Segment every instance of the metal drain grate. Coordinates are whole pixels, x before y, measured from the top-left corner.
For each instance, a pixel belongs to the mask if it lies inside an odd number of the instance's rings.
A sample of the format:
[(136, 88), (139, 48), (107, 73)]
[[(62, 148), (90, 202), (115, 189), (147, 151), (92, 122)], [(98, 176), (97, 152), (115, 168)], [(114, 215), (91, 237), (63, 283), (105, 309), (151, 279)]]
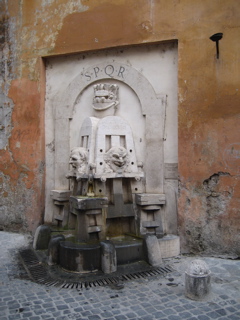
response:
[[(65, 272), (65, 277), (63, 271), (60, 277), (58, 277), (57, 272), (54, 276), (54, 267), (51, 267), (41, 262), (35, 252), (31, 249), (24, 249), (19, 252), (20, 260), (28, 274), (29, 278), (33, 281), (47, 286), (55, 286), (68, 289), (77, 289), (92, 288), (100, 286), (116, 285), (122, 282), (155, 276), (163, 276), (174, 271), (172, 267), (168, 265), (163, 266), (154, 268), (149, 266), (147, 269), (134, 272), (117, 272), (115, 276), (108, 276), (101, 273), (93, 275), (93, 274), (84, 275), (84, 277), (78, 274), (72, 274), (69, 277), (69, 273)], [(53, 272), (51, 272), (51, 268), (53, 269)]]

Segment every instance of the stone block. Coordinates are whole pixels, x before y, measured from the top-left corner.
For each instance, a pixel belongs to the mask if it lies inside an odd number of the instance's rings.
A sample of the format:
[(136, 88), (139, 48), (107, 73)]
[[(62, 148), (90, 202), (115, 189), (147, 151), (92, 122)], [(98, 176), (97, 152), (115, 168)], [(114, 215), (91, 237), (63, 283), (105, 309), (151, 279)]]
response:
[(34, 249), (37, 250), (44, 250), (48, 249), (48, 245), (51, 237), (51, 229), (49, 226), (45, 225), (40, 225), (36, 230), (34, 237), (33, 246)]
[(154, 235), (147, 235), (145, 238), (146, 246), (147, 250), (148, 260), (149, 264), (153, 266), (158, 266), (162, 264), (162, 258), (159, 243), (157, 237)]
[(136, 194), (135, 197), (136, 203), (141, 206), (158, 205), (166, 204), (165, 203), (165, 194), (153, 194), (144, 193), (140, 194)]
[(106, 241), (108, 240), (104, 241), (103, 241), (100, 243), (101, 247), (101, 267), (103, 272), (109, 274), (107, 273), (112, 273), (117, 271), (117, 259), (116, 250), (114, 244), (110, 241)]
[(58, 235), (54, 237), (50, 240), (48, 247), (48, 263), (49, 265), (53, 265), (59, 263), (59, 246), (60, 242), (65, 240), (65, 237), (62, 235)]
[(52, 199), (56, 201), (62, 202), (67, 201), (69, 201), (69, 198), (72, 192), (73, 191), (67, 190), (51, 190), (51, 193), (50, 194)]
[(168, 258), (178, 256), (180, 253), (180, 240), (179, 236), (173, 235), (167, 235), (160, 239), (158, 239), (158, 240), (160, 247), (162, 258)]
[(148, 228), (155, 228), (160, 226), (160, 224), (156, 221), (143, 221), (142, 224), (143, 227)]
[(70, 198), (71, 207), (77, 209), (82, 210), (86, 210), (97, 209), (106, 208), (108, 204), (108, 200), (106, 197), (100, 198), (92, 198), (72, 196)]

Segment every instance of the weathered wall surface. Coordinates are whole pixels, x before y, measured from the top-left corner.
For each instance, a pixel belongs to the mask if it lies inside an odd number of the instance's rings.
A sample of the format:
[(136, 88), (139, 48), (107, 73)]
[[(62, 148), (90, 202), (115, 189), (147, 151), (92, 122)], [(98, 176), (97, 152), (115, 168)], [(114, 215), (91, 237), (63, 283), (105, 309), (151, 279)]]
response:
[[(179, 56), (178, 67), (179, 109), (179, 230), (183, 251), (198, 251), (233, 252), (239, 254), (240, 226), (240, 168), (239, 116), (240, 50), (240, 8), (235, 0), (167, 0), (114, 0), (20, 0), (2, 0), (1, 5), (0, 39), (1, 53), (0, 136), (1, 140), (0, 151), (1, 186), (0, 223), (3, 228), (29, 230), (33, 232), (42, 219), (44, 210), (44, 88), (44, 67), (41, 57), (80, 52), (118, 46), (174, 40), (178, 40)], [(223, 38), (220, 42), (220, 58), (216, 59), (216, 46), (209, 38), (212, 34), (223, 31)]]

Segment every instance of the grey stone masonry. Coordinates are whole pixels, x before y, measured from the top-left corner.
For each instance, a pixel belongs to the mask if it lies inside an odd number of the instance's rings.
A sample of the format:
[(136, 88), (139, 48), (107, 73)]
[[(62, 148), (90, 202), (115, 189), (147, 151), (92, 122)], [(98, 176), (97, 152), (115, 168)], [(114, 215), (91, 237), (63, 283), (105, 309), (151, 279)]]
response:
[(17, 255), (18, 249), (28, 245), (29, 238), (23, 235), (4, 232), (0, 232), (1, 249), (0, 254), (0, 320), (11, 320), (20, 319), (39, 320), (43, 319), (50, 320), (56, 319), (67, 320), (125, 320), (132, 319), (151, 320), (155, 319), (168, 320), (177, 320), (182, 319), (193, 320), (228, 319), (234, 320), (240, 319), (240, 260), (223, 259), (208, 257), (200, 257), (208, 264), (212, 277), (212, 290), (208, 300), (196, 301), (186, 298), (184, 294), (184, 274), (187, 267), (194, 257), (181, 256), (176, 258), (167, 259), (167, 263), (171, 265), (175, 271), (163, 277), (157, 276), (125, 282), (123, 286), (105, 286), (79, 290), (75, 289), (65, 289), (58, 287), (50, 287), (34, 283), (27, 279), (26, 274), (18, 265)]

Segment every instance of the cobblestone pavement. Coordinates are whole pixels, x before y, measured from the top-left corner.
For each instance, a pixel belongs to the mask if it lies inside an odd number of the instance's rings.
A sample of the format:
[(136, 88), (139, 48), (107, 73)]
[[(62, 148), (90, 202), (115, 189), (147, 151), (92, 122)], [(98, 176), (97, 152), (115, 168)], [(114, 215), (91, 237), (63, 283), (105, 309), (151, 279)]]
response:
[(16, 253), (19, 248), (28, 244), (29, 239), (23, 235), (4, 232), (0, 232), (0, 241), (1, 245), (0, 256), (0, 320), (11, 319), (25, 319), (34, 320), (49, 319), (114, 320), (141, 319), (146, 320), (159, 319), (163, 320), (196, 319), (200, 320), (217, 319), (240, 319), (240, 260), (221, 259), (208, 257), (203, 259), (208, 265), (212, 274), (212, 292), (207, 301), (194, 301), (186, 298), (184, 294), (184, 273), (187, 266), (195, 257), (179, 257), (166, 260), (176, 271), (163, 277), (158, 276), (126, 282), (123, 288), (119, 289), (108, 287), (100, 287), (78, 290), (43, 286), (18, 277), (19, 269), (17, 264)]

